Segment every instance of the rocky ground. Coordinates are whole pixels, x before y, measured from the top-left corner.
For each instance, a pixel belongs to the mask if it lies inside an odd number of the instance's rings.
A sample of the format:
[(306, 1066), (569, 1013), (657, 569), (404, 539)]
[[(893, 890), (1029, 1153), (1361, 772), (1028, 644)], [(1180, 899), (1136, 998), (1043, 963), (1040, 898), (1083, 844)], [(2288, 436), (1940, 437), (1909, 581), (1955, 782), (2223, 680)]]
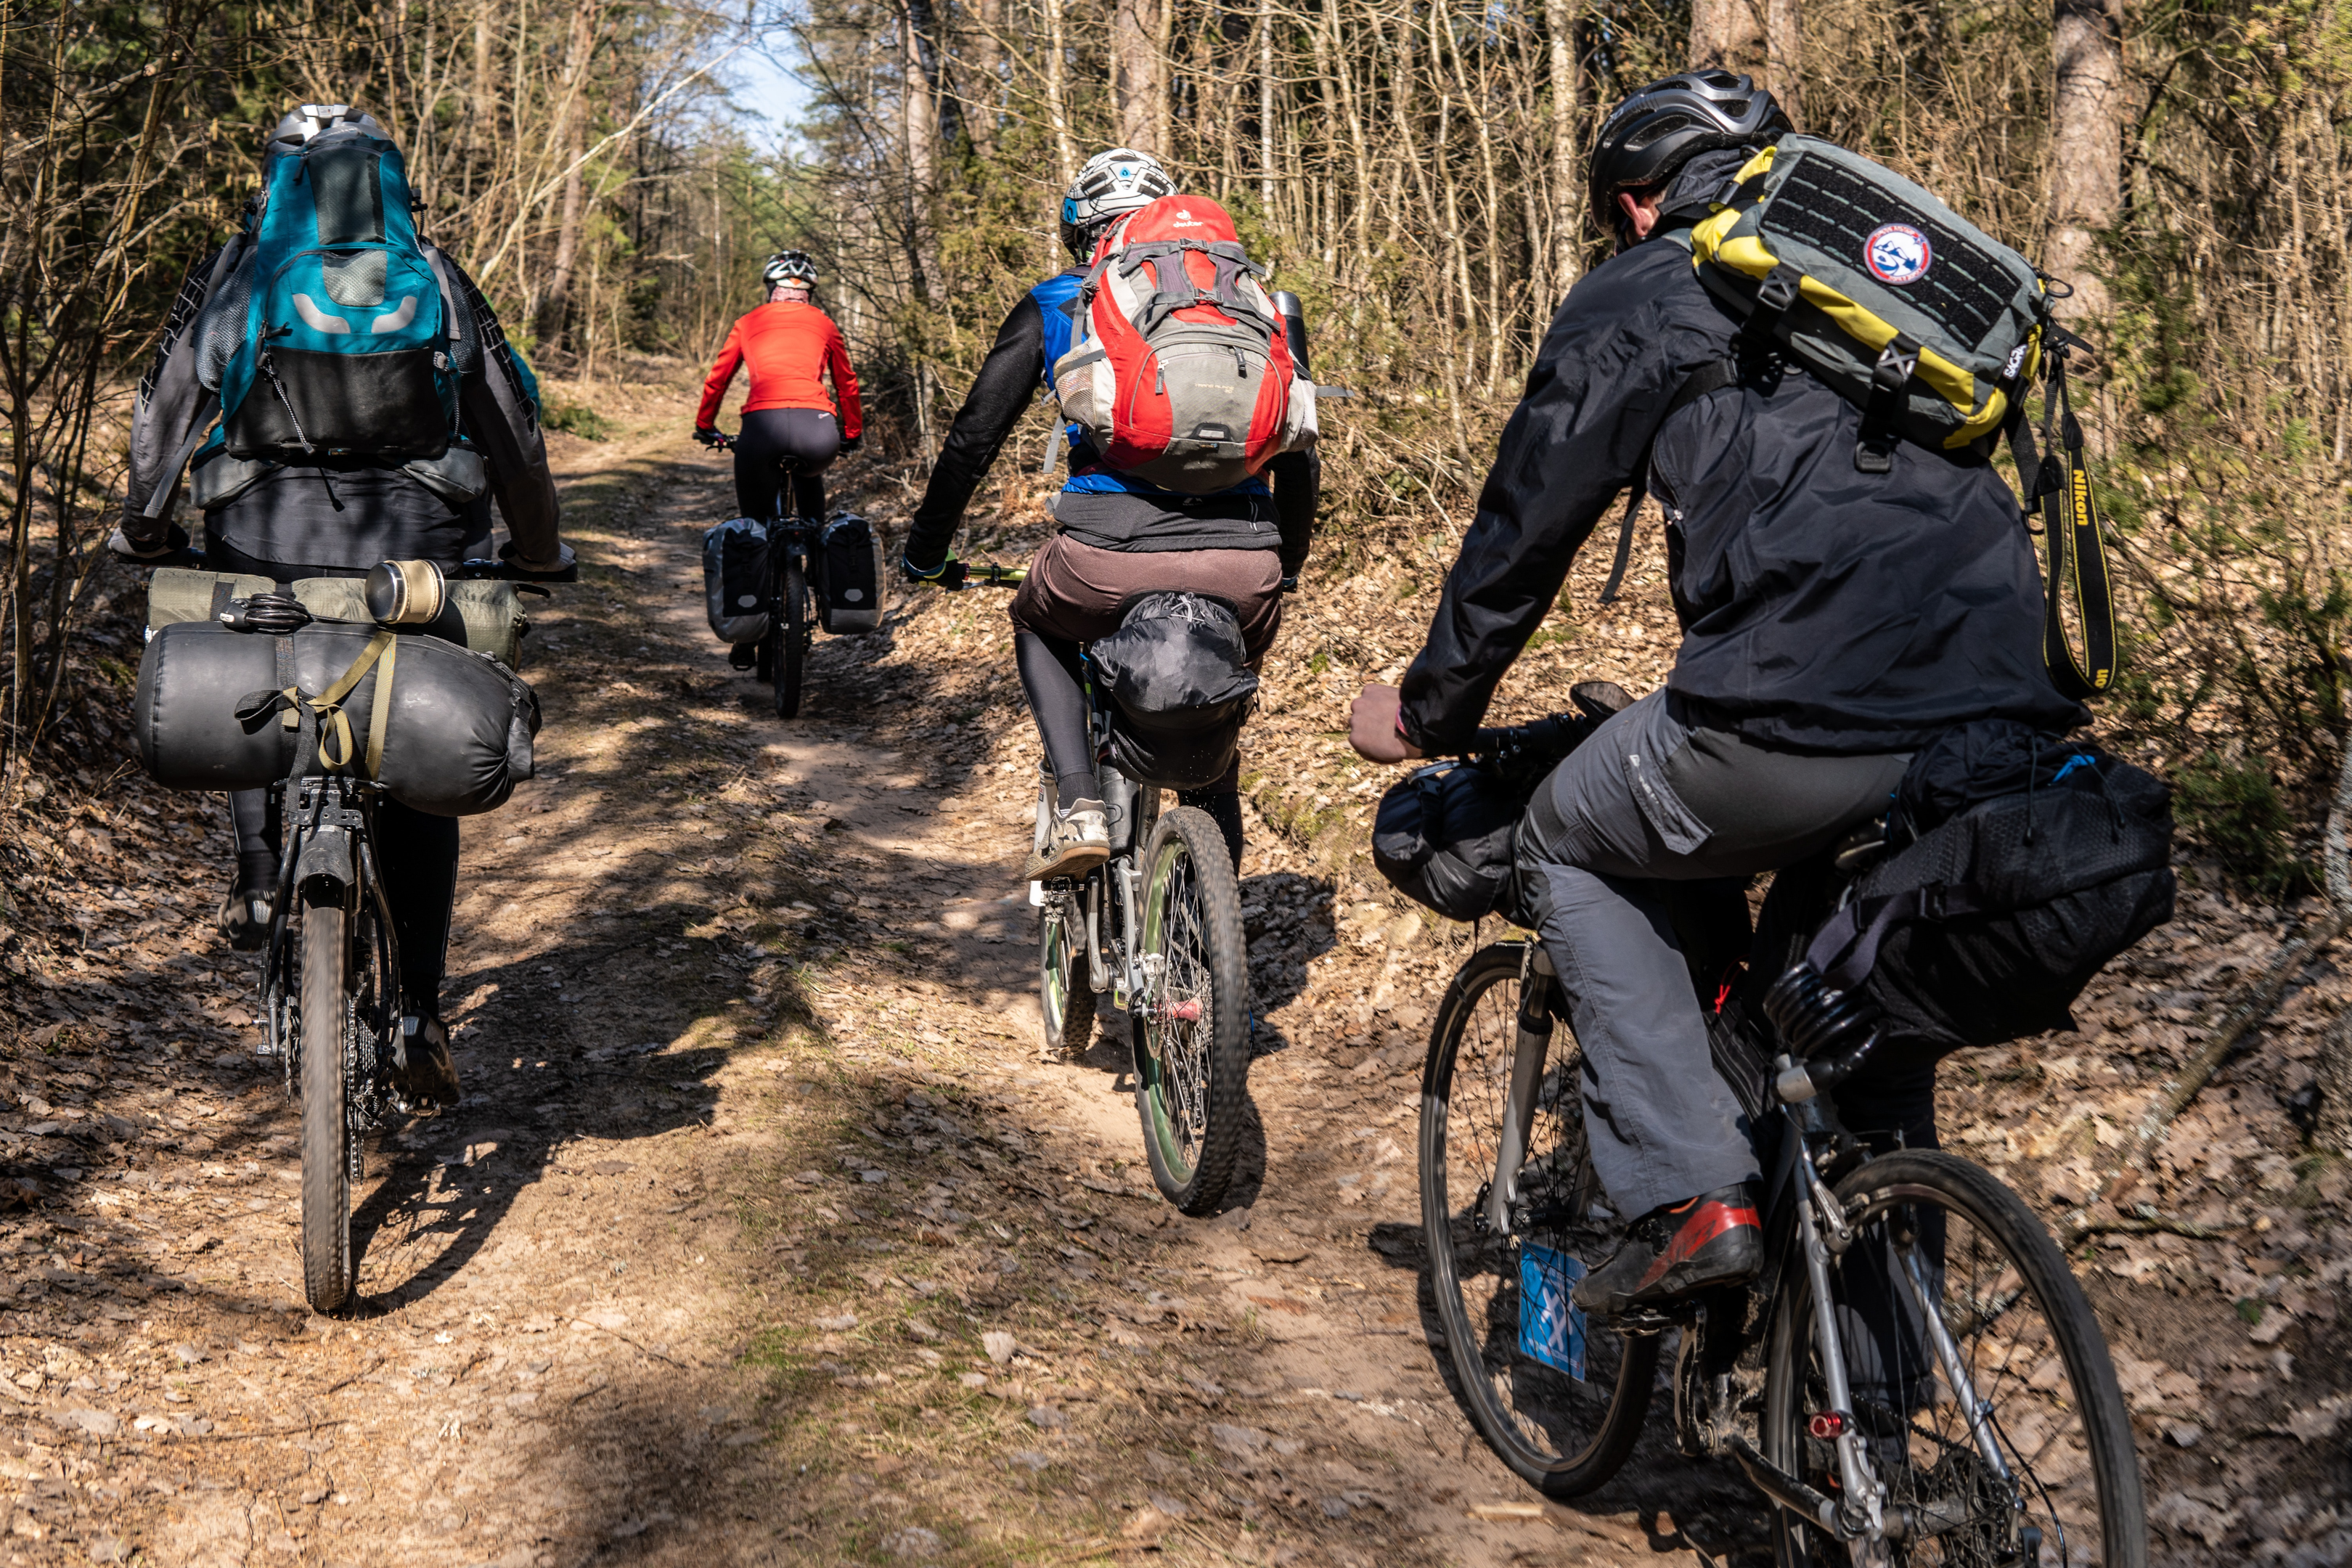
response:
[[(1475, 935), (1425, 922), (1379, 886), (1360, 849), (1384, 775), (1345, 751), (1346, 698), (1410, 657), (1463, 519), (1377, 553), (1335, 530), (1294, 609), (1251, 740), (1252, 848), (1244, 880), (1264, 1048), (1250, 1079), (1256, 1133), (1233, 1207), (1203, 1222), (1172, 1215), (1142, 1169), (1121, 1019), (1077, 1061), (1038, 1057), (1032, 915), (1020, 885), (1038, 753), (1012, 676), (1001, 595), (902, 596), (879, 634), (819, 641), (803, 720), (780, 723), (701, 625), (698, 531), (729, 510), (723, 468), (682, 441), (674, 388), (576, 387), (621, 434), (555, 444), (584, 580), (536, 615), (527, 668), (546, 708), (540, 776), (499, 814), (470, 820), (448, 995), (468, 1102), (383, 1139), (360, 1193), (363, 1305), (331, 1321), (302, 1310), (296, 1245), (297, 1119), (251, 1022), (254, 963), (212, 933), (228, 846), (220, 803), (147, 785), (123, 731), (143, 592), (129, 573), (105, 583), (68, 731), (0, 820), (0, 1479), (8, 1563), (1072, 1563), (1151, 1552), (1182, 1563), (1760, 1562), (1759, 1510), (1726, 1468), (1675, 1458), (1663, 1412), (1621, 1479), (1574, 1509), (1541, 1504), (1486, 1454), (1441, 1378), (1425, 1326), (1412, 1146), (1428, 1010)], [(2345, 1166), (2305, 1144), (2315, 1063), (2346, 990), (2327, 954), (2179, 1123), (2125, 1205), (2170, 1226), (2103, 1232), (2076, 1252), (2138, 1415), (2160, 1562), (2317, 1564), (2352, 1560), (2352, 1381), (2338, 1301), (2352, 1259)], [(2235, 901), (2205, 879), (2166, 928), (2085, 995), (2078, 1031), (1957, 1058), (1944, 1075), (1948, 1142), (1993, 1166), (2052, 1216), (2082, 1201), (2231, 987), (2265, 964), (2297, 916)], [(1637, 556), (1636, 593), (1599, 609), (1597, 562), (1504, 692), (1507, 717), (1555, 708), (1572, 676), (1654, 686), (1673, 647), (1656, 559)], [(965, 554), (1020, 560), (1042, 521), (1025, 477), (977, 514)], [(908, 475), (865, 458), (836, 486), (889, 531), (911, 505)]]

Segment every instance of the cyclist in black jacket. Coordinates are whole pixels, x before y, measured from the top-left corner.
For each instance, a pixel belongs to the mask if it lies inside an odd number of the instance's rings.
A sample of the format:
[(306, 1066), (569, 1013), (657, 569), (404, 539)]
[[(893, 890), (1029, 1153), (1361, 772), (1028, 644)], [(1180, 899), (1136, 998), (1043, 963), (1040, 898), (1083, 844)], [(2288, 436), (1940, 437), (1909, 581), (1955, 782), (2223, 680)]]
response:
[[(1672, 594), (1685, 636), (1666, 686), (1615, 715), (1542, 785), (1519, 832), (1521, 872), (1574, 1015), (1594, 1163), (1620, 1213), (1636, 1217), (1622, 1252), (1579, 1283), (1574, 1300), (1602, 1315), (1748, 1277), (1762, 1256), (1748, 1184), (1758, 1165), (1735, 1101), (1710, 1066), (1706, 1021), (1654, 881), (1747, 876), (1795, 862), (1884, 810), (1914, 750), (1952, 724), (2000, 716), (2062, 731), (2087, 719), (2045, 676), (2037, 564), (2011, 491), (1982, 456), (1900, 445), (1885, 476), (1855, 471), (1860, 411), (1802, 369), (1735, 342), (1739, 324), (1696, 278), (1688, 235), (1728, 175), (1790, 123), (1748, 78), (1707, 71), (1666, 79), (1633, 95), (1604, 122), (1589, 173), (1594, 218), (1618, 234), (1619, 253), (1576, 285), (1554, 319), (1501, 443), (1423, 647), (1398, 688), (1372, 685), (1356, 700), (1351, 737), (1364, 756), (1386, 762), (1457, 751), (1472, 739), (1498, 682), (1559, 595), (1572, 558), (1621, 492), (1643, 480), (1664, 507)], [(1841, 1106), (1855, 1131), (1899, 1126), (1912, 1142), (1933, 1142), (1932, 1065)], [(1668, 412), (1692, 374), (1732, 358), (1739, 379)]]
[[(1116, 631), (1123, 602), (1136, 593), (1162, 589), (1192, 590), (1228, 600), (1241, 618), (1245, 655), (1255, 666), (1280, 629), (1280, 595), (1291, 590), (1307, 557), (1319, 489), (1319, 463), (1311, 452), (1285, 454), (1268, 464), (1272, 485), (1255, 478), (1213, 496), (1180, 495), (1104, 468), (1088, 439), (1074, 425), (1067, 429), (1068, 480), (1052, 505), (1060, 531), (1039, 552), (1012, 605), (1018, 668), (1056, 784), (1055, 820), (1048, 824), (1046, 845), (1024, 868), (1028, 879), (1081, 874), (1106, 859), (1109, 835), (1077, 671), (1078, 646)], [(1083, 266), (1103, 232), (1121, 216), (1176, 191), (1158, 162), (1130, 149), (1114, 149), (1090, 160), (1064, 195), (1060, 237), (1077, 264), (1024, 293), (1009, 314), (946, 438), (912, 523), (902, 566), (912, 581), (942, 581), (964, 508), (1070, 341)], [(1218, 822), (1237, 868), (1244, 849), (1237, 757), (1223, 778), (1202, 789), (1179, 792), (1181, 803), (1203, 808)]]
[[(186, 484), (205, 519), (206, 565), (215, 571), (261, 575), (280, 583), (318, 576), (357, 577), (385, 559), (429, 559), (448, 569), (488, 549), (494, 503), (510, 535), (499, 554), (524, 572), (558, 575), (573, 566), (573, 552), (559, 539), (559, 504), (539, 422), (536, 378), (505, 339), (495, 311), (452, 257), (425, 244), (447, 298), (466, 447), (439, 459), (394, 464), (373, 458), (321, 457), (296, 463), (234, 458), (217, 437), (194, 452)], [(188, 447), (215, 416), (224, 369), (244, 338), (254, 242), (243, 232), (191, 268), (134, 402), (127, 493), (109, 549), (133, 564), (168, 564), (190, 542), (173, 518)], [(383, 878), (397, 931), (405, 1030), (401, 1069), (404, 1089), (417, 1101), (456, 1104), (460, 1091), (438, 1005), (460, 853), (458, 824), (384, 799), (377, 808)], [(221, 933), (239, 951), (265, 947), (273, 918), (281, 833), (275, 791), (255, 789), (230, 795), (238, 868), (217, 920)], [(265, 160), (325, 136), (383, 133), (373, 118), (341, 106), (307, 105), (283, 118), (264, 147)]]

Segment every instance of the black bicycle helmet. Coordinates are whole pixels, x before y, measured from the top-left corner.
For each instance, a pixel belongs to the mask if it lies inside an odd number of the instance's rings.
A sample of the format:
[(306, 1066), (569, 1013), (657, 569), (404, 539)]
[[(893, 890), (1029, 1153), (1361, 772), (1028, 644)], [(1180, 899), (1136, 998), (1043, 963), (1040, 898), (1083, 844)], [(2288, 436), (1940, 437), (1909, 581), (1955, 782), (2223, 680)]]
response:
[(1618, 193), (1661, 184), (1696, 155), (1714, 150), (1759, 146), (1795, 128), (1772, 96), (1747, 76), (1717, 69), (1678, 73), (1639, 89), (1606, 118), (1588, 168), (1593, 220), (1604, 233), (1618, 231), (1622, 222), (1615, 199)]
[(796, 249), (777, 252), (770, 258), (763, 270), (763, 285), (768, 290), (795, 281), (804, 283), (813, 290), (818, 280), (818, 271), (813, 259), (804, 252)]

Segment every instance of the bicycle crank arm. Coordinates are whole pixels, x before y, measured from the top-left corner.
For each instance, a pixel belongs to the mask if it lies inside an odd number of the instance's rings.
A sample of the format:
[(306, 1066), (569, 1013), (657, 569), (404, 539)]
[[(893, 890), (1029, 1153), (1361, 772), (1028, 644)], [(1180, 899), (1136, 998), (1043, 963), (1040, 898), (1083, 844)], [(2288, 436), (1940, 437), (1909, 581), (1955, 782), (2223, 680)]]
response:
[(1842, 1538), (1853, 1538), (1841, 1525), (1839, 1504), (1771, 1462), (1743, 1435), (1733, 1435), (1727, 1447), (1752, 1484), (1771, 1500)]

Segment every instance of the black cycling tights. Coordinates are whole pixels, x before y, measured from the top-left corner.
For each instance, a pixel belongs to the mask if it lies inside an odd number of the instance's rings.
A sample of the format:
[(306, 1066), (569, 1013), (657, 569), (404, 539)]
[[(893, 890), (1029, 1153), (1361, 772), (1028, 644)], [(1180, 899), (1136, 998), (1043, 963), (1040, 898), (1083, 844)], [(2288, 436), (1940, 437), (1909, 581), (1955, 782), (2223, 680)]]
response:
[(808, 470), (792, 474), (794, 513), (809, 520), (822, 520), (825, 514), (825, 494), (820, 470), (837, 454), (841, 439), (835, 415), (820, 409), (777, 408), (744, 413), (735, 448), (735, 478), (740, 515), (762, 520), (777, 515), (779, 496), (784, 476), (777, 465), (790, 459), (808, 465)]
[[(404, 1011), (436, 1017), (451, 922), (459, 852), (459, 827), (456, 819), (418, 813), (385, 797), (376, 806), (376, 847), (383, 888), (393, 916), (401, 964), (400, 979)], [(238, 845), (238, 884), (244, 888), (274, 887), (282, 835), (273, 790), (236, 791), (229, 796)]]
[[(1018, 629), (1015, 634), (1016, 663), (1055, 783), (1056, 808), (1066, 811), (1080, 800), (1101, 800), (1101, 787), (1097, 775), (1076, 644)], [(1238, 794), (1238, 756), (1224, 777), (1202, 788), (1178, 792), (1178, 804), (1203, 810), (1217, 823), (1238, 872), (1244, 846), (1243, 819)]]

